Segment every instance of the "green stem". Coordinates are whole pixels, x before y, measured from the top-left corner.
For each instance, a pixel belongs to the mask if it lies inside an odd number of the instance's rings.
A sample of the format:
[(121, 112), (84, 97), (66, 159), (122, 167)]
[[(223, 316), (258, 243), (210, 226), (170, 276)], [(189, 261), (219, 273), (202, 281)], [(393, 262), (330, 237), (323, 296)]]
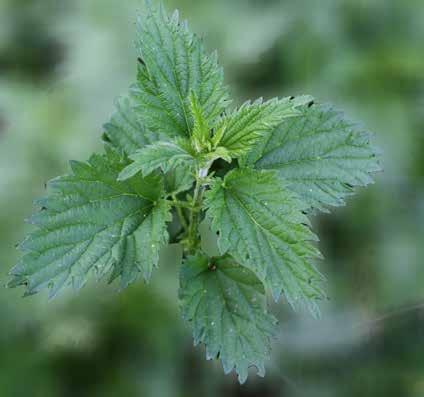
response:
[[(175, 206), (178, 217), (181, 224), (184, 230), (187, 231), (188, 229), (188, 224), (184, 215), (182, 208), (186, 208), (186, 204), (187, 203), (181, 202), (180, 202), (177, 200), (175, 195), (172, 195), (172, 204)], [(190, 207), (191, 209), (191, 206), (187, 205), (187, 207)]]
[(191, 203), (183, 201), (180, 201), (174, 198), (174, 196), (172, 196), (172, 200), (168, 200), (169, 204), (170, 203), (177, 208), (185, 208), (196, 211), (197, 211), (201, 210), (197, 208), (193, 208), (193, 206)]
[[(191, 209), (190, 213), (189, 226), (187, 239), (188, 241), (188, 249), (190, 252), (195, 248), (196, 242), (197, 220), (197, 213)], [(193, 208), (197, 205), (199, 198), (200, 191), (201, 187), (200, 179), (198, 178), (197, 178), (194, 192), (193, 197)]]
[(202, 201), (203, 197), (203, 193), (205, 188), (203, 184), (204, 180), (207, 176), (210, 165), (199, 169), (196, 175), (196, 182), (193, 197), (192, 204), (192, 208), (190, 212), (189, 226), (187, 236), (188, 250), (191, 254), (197, 246), (198, 241), (197, 236), (198, 231), (199, 215), (199, 208), (201, 208)]

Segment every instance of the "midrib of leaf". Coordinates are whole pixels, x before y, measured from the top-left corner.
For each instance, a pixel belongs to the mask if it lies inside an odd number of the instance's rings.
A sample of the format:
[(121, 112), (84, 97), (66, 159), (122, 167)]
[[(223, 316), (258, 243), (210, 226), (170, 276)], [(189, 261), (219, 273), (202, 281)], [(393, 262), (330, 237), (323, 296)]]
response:
[[(284, 136), (280, 141), (277, 146), (269, 150), (266, 150), (273, 135), (274, 134), (270, 133), (267, 139), (267, 143), (264, 147), (263, 153), (261, 157), (264, 157), (269, 154), (280, 149), (289, 142), (293, 142), (299, 139), (299, 146), (301, 141), (301, 140), (307, 137), (322, 135), (326, 133), (330, 133), (336, 135), (340, 132), (334, 130), (344, 123), (340, 120), (337, 120), (331, 127), (313, 130), (309, 133), (305, 133), (305, 129), (309, 121), (307, 117), (303, 117), (303, 123), (302, 127), (293, 139), (286, 139), (294, 125), (298, 121), (298, 117), (294, 117), (290, 122), (292, 123), (287, 127)], [(346, 139), (352, 136), (351, 132), (342, 143), (328, 150), (325, 154), (319, 156), (323, 159), (325, 155), (331, 153), (331, 151), (341, 147), (346, 144)], [(325, 118), (321, 114), (320, 121), (323, 125), (329, 120), (331, 120), (332, 115), (327, 113)], [(350, 125), (346, 122), (345, 128), (353, 126)], [(319, 161), (319, 159), (315, 158), (308, 158), (312, 160)], [(297, 161), (302, 162), (303, 158), (298, 160), (292, 160), (293, 162)], [(343, 159), (346, 157), (342, 157), (338, 159)], [(306, 157), (305, 160), (309, 160)]]
[[(107, 252), (112, 250), (116, 245), (122, 237), (122, 232), (125, 221), (129, 218), (135, 216), (138, 212), (142, 213), (145, 208), (143, 207), (127, 215), (123, 218), (117, 220), (111, 224), (107, 224), (107, 225), (100, 229), (90, 238), (73, 243), (54, 245), (56, 246), (50, 246), (44, 250), (43, 249), (43, 254), (47, 253), (52, 250), (59, 247), (69, 245), (77, 245), (89, 242), (89, 246), (93, 243), (94, 239), (100, 234), (107, 230), (112, 228), (121, 222), (121, 230), (119, 235), (111, 235), (112, 238), (117, 238), (117, 240), (112, 247), (107, 249), (105, 253), (100, 257), (103, 257)], [(60, 227), (52, 229), (46, 229), (49, 233), (64, 229), (70, 226), (84, 225), (85, 223), (77, 222), (79, 223), (62, 225)], [(76, 263), (85, 253), (89, 247), (73, 262)], [(137, 225), (136, 227), (129, 235), (133, 234), (141, 225)], [(73, 248), (65, 252), (68, 253), (77, 247), (73, 247)], [(60, 256), (64, 256), (62, 253)], [(94, 225), (98, 225), (96, 224), (92, 223)]]
[[(233, 333), (237, 332), (237, 339), (239, 343), (243, 350), (247, 350), (249, 346), (247, 348), (244, 342), (242, 336), (248, 341), (253, 342), (250, 347), (254, 346), (254, 342), (251, 337), (246, 334), (243, 329), (236, 325), (236, 322), (233, 317), (237, 317), (248, 322), (254, 320), (254, 315), (252, 315), (253, 311), (250, 307), (250, 300), (246, 297), (245, 292), (240, 284), (239, 280), (234, 280), (233, 278), (228, 276), (224, 271), (220, 271), (216, 278), (218, 282), (220, 277), (227, 278), (229, 281), (234, 283), (237, 289), (241, 294), (247, 304), (246, 307), (250, 309), (249, 312), (250, 316), (242, 316), (239, 312), (234, 310), (230, 308), (228, 303), (229, 299), (225, 299), (225, 307), (230, 315), (233, 326)], [(220, 291), (221, 289), (222, 296), (227, 297), (227, 294), (221, 282), (219, 282)], [(257, 328), (261, 331), (266, 332), (265, 328), (262, 328), (260, 323), (255, 321)], [(251, 288), (258, 292), (253, 285), (249, 285), (244, 281), (240, 283)], [(256, 354), (261, 355), (263, 352), (253, 349)], [(222, 311), (221, 322), (222, 324), (223, 315), (224, 311)]]
[[(152, 199), (144, 195), (140, 192), (134, 193), (130, 193), (125, 190), (120, 190), (120, 184), (116, 183), (117, 184), (111, 184), (103, 180), (99, 179), (99, 180), (79, 178), (78, 180), (81, 181), (98, 184), (99, 182), (109, 187), (117, 192), (115, 195), (103, 197), (98, 199), (92, 200), (87, 198), (84, 191), (81, 191), (79, 187), (78, 188), (78, 183), (72, 182), (78, 191), (79, 194), (86, 199), (85, 203), (81, 204), (81, 206), (85, 205), (89, 203), (94, 203), (98, 201), (111, 200), (109, 199), (118, 198), (124, 196), (128, 196), (132, 197), (141, 198), (145, 200), (153, 203)], [(75, 207), (70, 207), (73, 208)]]
[[(179, 80), (178, 75), (175, 70), (176, 69), (172, 69), (177, 86), (177, 91), (181, 106), (183, 110), (183, 113), (186, 126), (186, 131), (188, 132), (190, 128), (190, 126), (186, 110), (185, 102), (182, 97), (181, 94), (182, 88), (180, 78)], [(176, 40), (172, 40), (173, 52), (173, 54), (177, 65), (177, 61), (178, 57), (177, 56), (175, 44)], [(189, 84), (190, 81), (190, 67), (187, 68), (188, 72), (187, 71), (188, 75), (187, 80)], [(188, 54), (189, 50), (189, 49), (186, 45), (185, 40), (184, 43), (185, 53)], [(187, 55), (185, 56), (189, 59)]]
[[(327, 153), (324, 155), (318, 157), (320, 158), (314, 157), (307, 157), (296, 160), (289, 160), (284, 162), (278, 163), (279, 162), (273, 163), (273, 167), (269, 166), (261, 166), (261, 169), (270, 169), (270, 170), (278, 168), (278, 169), (295, 164), (304, 163), (308, 162), (311, 163), (324, 160), (363, 160), (369, 158), (366, 156), (362, 157), (356, 156), (334, 157), (328, 157), (327, 155), (331, 153)], [(333, 150), (337, 149), (345, 145), (341, 145), (334, 148), (330, 150)], [(348, 169), (350, 168), (345, 168), (341, 165), (338, 165), (341, 168)], [(313, 179), (320, 179), (319, 176)], [(325, 179), (333, 179), (331, 178), (322, 178)], [(290, 179), (296, 179), (291, 177), (290, 177)], [(307, 179), (306, 177), (301, 179)]]
[[(246, 206), (240, 198), (238, 194), (234, 192), (237, 190), (233, 190), (235, 200), (237, 201), (254, 224), (255, 224), (268, 235), (271, 235), (275, 237), (281, 241), (281, 237), (272, 232), (264, 226), (257, 221), (251, 214), (251, 212)], [(268, 212), (275, 216), (279, 216), (278, 214), (273, 212), (266, 206), (265, 207)], [(250, 198), (254, 201), (255, 201), (261, 205), (263, 205), (254, 197), (248, 197)], [(284, 241), (283, 240), (284, 243), (289, 244), (291, 243)], [(288, 237), (287, 233), (285, 236)], [(292, 236), (290, 239), (293, 240)]]
[[(168, 59), (172, 72), (174, 76), (176, 90), (180, 104), (182, 109), (185, 122), (185, 126), (187, 133), (189, 130), (189, 124), (185, 107), (184, 101), (181, 95), (181, 88), (179, 80), (177, 74), (175, 70), (172, 66), (173, 62), (168, 53), (165, 51), (165, 55)], [(156, 27), (158, 36), (160, 38), (160, 42), (155, 42), (160, 48), (165, 45), (161, 32), (158, 26), (155, 18), (153, 18), (155, 27)], [(166, 81), (169, 85), (174, 85), (169, 79), (167, 75), (164, 72), (162, 68), (158, 68)], [(175, 60), (177, 59), (175, 51), (175, 40), (171, 39), (174, 56)], [(155, 35), (150, 34), (152, 41), (155, 41)], [(186, 53), (189, 53), (186, 46), (184, 45), (186, 49)], [(168, 31), (169, 32), (168, 26), (164, 25)], [(174, 32), (170, 32), (171, 37)], [(151, 50), (156, 51), (156, 50), (151, 48)], [(173, 118), (170, 113), (171, 118)], [(187, 58), (189, 57), (187, 54)], [(190, 70), (190, 68), (187, 69)]]
[[(287, 134), (288, 136), (291, 129), (292, 129), (294, 124), (296, 123), (297, 119), (295, 116), (292, 120), (287, 119), (283, 122), (286, 123), (290, 123), (290, 125), (286, 130), (284, 137), (279, 144), (278, 147), (282, 146), (286, 140)], [(261, 157), (263, 157), (275, 150), (275, 148), (269, 149), (271, 150), (266, 150), (273, 136), (273, 131), (271, 131), (266, 138), (266, 144), (262, 147), (264, 148), (262, 152)], [(300, 134), (303, 134), (303, 132), (306, 126), (307, 122), (306, 118), (303, 124), (302, 129)], [(279, 128), (279, 125), (278, 127), (275, 128)]]
[[(166, 92), (159, 86), (156, 87), (159, 92), (157, 96), (161, 102), (162, 104), (162, 109), (161, 107), (150, 104), (148, 105), (159, 110), (165, 109), (163, 110), (165, 110), (167, 114), (173, 122), (181, 127), (179, 120), (176, 118), (172, 111), (169, 110), (167, 105), (169, 103), (166, 97)], [(161, 68), (158, 69), (168, 84), (171, 86), (173, 85), (169, 80), (168, 78)], [(177, 88), (177, 94), (180, 101), (181, 104), (182, 102), (181, 96)], [(187, 123), (187, 119), (185, 118), (186, 128), (185, 130), (182, 126), (182, 130), (188, 131)], [(184, 110), (184, 105), (183, 108), (184, 116), (186, 116)], [(156, 96), (155, 92), (154, 94), (151, 94)]]
[[(255, 113), (247, 114), (247, 117), (243, 120), (243, 124), (242, 124), (241, 120), (232, 120), (233, 122), (229, 124), (230, 125), (225, 128), (227, 129), (234, 128), (238, 128), (238, 127), (243, 125), (248, 127), (252, 122), (257, 120), (258, 115), (260, 115), (260, 110), (258, 109)], [(241, 134), (242, 136), (245, 132), (243, 128), (240, 128), (238, 132), (227, 139), (225, 141), (225, 146), (229, 146), (238, 141), (240, 137)], [(263, 130), (263, 127), (260, 129)]]
[[(220, 280), (220, 277), (227, 278), (230, 282), (234, 283), (237, 288), (241, 293), (245, 299), (246, 302), (249, 302), (240, 286), (238, 281), (234, 282), (234, 279), (226, 275), (224, 271), (216, 270), (219, 273), (214, 275), (215, 283), (220, 291), (223, 297), (224, 304), (220, 314), (221, 320), (221, 324), (223, 324), (224, 315), (226, 312), (229, 316), (233, 325), (232, 333), (236, 338), (242, 348), (242, 350), (246, 350), (246, 346), (243, 342), (243, 337), (247, 340), (253, 341), (247, 336), (243, 329), (238, 326), (234, 318), (237, 317), (248, 322), (252, 321), (252, 317), (247, 317), (243, 316), (232, 308), (230, 308), (228, 295), (225, 288)], [(202, 300), (202, 298), (197, 301), (197, 302), (193, 318), (197, 318), (196, 317), (198, 313), (198, 309)], [(260, 327), (260, 324), (256, 323), (257, 327), (264, 332), (264, 329)], [(221, 334), (221, 340), (225, 340), (224, 336)], [(261, 354), (262, 352), (255, 350), (255, 352)], [(202, 291), (199, 291), (198, 294), (202, 295)], [(204, 275), (199, 275), (197, 277), (201, 277)], [(251, 307), (248, 303), (247, 307)], [(252, 342), (252, 347), (254, 344)]]
[[(269, 236), (271, 236), (282, 242), (284, 244), (290, 245), (293, 250), (296, 254), (300, 256), (299, 252), (295, 249), (296, 245), (294, 245), (287, 241), (282, 240), (282, 238), (276, 234), (272, 232), (254, 219), (246, 207), (237, 196), (237, 201), (244, 211), (255, 225), (262, 230), (267, 237), (266, 241), (269, 248), (273, 253), (275, 258), (282, 256), (286, 259), (288, 259), (285, 253), (283, 255), (283, 251), (277, 251), (275, 246), (270, 239)], [(301, 278), (298, 271), (291, 265), (289, 260), (286, 260), (283, 265), (298, 278), (305, 282), (309, 281), (302, 276)], [(281, 272), (280, 268), (275, 264), (275, 261), (271, 261), (271, 265), (278, 271), (276, 272), (280, 274)], [(256, 242), (256, 246), (261, 252), (261, 256), (264, 257), (261, 245), (257, 239)], [(233, 225), (237, 224), (234, 219), (231, 211), (228, 211), (233, 221)], [(248, 242), (245, 241), (246, 246), (248, 246)], [(284, 281), (281, 282), (285, 285)], [(255, 233), (255, 239), (257, 236)], [(239, 228), (236, 226), (237, 230)], [(239, 234), (242, 235), (242, 233)]]

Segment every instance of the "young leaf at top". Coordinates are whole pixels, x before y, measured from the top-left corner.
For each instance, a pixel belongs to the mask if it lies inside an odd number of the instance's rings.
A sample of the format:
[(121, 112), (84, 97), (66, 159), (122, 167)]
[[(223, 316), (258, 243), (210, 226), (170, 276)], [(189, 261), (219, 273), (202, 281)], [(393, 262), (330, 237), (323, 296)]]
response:
[(308, 220), (302, 212), (305, 206), (283, 185), (274, 171), (258, 171), (250, 169), (235, 169), (227, 174), (223, 180), (216, 180), (206, 195), (207, 216), (211, 222), (213, 230), (219, 233), (218, 246), (222, 254), (229, 253), (241, 264), (252, 270), (260, 280), (268, 286), (277, 301), (282, 290), (286, 298), (293, 308), (307, 308), (317, 317), (319, 310), (316, 301), (324, 296), (319, 284), (323, 277), (315, 268), (311, 261), (320, 257), (319, 252), (310, 242), (317, 239), (308, 227)]
[[(287, 118), (297, 116), (301, 113), (295, 108), (303, 102), (293, 101), (288, 97), (283, 99), (274, 99), (264, 102), (260, 99), (253, 103), (247, 102), (237, 110), (226, 116), (221, 119), (215, 129), (216, 131), (213, 138), (214, 147), (222, 146), (230, 153), (233, 158), (239, 157), (247, 153), (259, 139), (268, 131), (270, 131)], [(310, 96), (303, 99), (310, 101)]]
[(170, 221), (169, 205), (160, 199), (161, 182), (157, 177), (144, 180), (140, 178), (130, 180), (126, 182), (117, 182), (116, 177), (125, 165), (116, 153), (108, 149), (106, 155), (93, 155), (87, 163), (72, 162), (73, 174), (57, 178), (49, 182), (49, 195), (38, 203), (44, 207), (42, 211), (34, 215), (29, 221), (39, 228), (30, 234), (19, 247), (25, 254), (21, 260), (11, 271), (12, 279), (9, 286), (26, 285), (28, 294), (36, 293), (46, 287), (50, 287), (50, 296), (54, 296), (64, 285), (71, 282), (74, 288), (78, 289), (84, 285), (90, 272), (94, 271), (101, 276), (113, 270), (114, 277), (120, 276), (122, 288), (135, 280), (140, 272), (147, 281), (153, 268), (158, 262), (158, 255), (160, 247), (167, 243), (166, 223)]
[(212, 55), (206, 54), (201, 40), (195, 35), (189, 32), (187, 22), (179, 20), (178, 11), (169, 17), (162, 7), (153, 7), (147, 1), (144, 8), (144, 15), (140, 16), (137, 22), (137, 39), (136, 43), (142, 62), (139, 66), (139, 70), (137, 82), (132, 88), (132, 92), (137, 102), (142, 119), (148, 129), (154, 131), (161, 132), (170, 136), (188, 136), (193, 122), (190, 116), (190, 94), (195, 93), (206, 119), (211, 123), (228, 105), (228, 93), (223, 81), (223, 70), (218, 66), (216, 52)]
[(287, 121), (281, 124), (263, 138), (264, 142), (262, 152), (254, 162), (256, 169), (269, 169), (276, 170), (286, 183), (311, 207), (324, 210), (326, 205), (340, 206), (344, 204), (344, 198), (353, 193), (354, 186), (365, 186), (373, 182), (369, 174), (381, 170), (378, 160), (376, 148), (369, 144), (369, 135), (360, 128), (346, 119), (338, 112), (327, 106), (321, 105), (314, 105), (302, 108), (302, 115)]
[(190, 96), (190, 105), (191, 115), (193, 119), (193, 127), (191, 135), (192, 142), (196, 152), (200, 153), (205, 149), (212, 149), (209, 145), (211, 128), (206, 117), (197, 97), (193, 91)]
[(240, 383), (244, 383), (247, 377), (249, 366), (256, 366), (259, 375), (264, 376), (265, 372), (264, 361), (268, 358), (270, 350), (270, 339), (276, 332), (276, 319), (266, 311), (266, 302), (263, 285), (257, 277), (249, 270), (240, 266), (231, 257), (219, 258), (209, 258), (201, 254), (187, 258), (181, 269), (180, 280), (180, 295), (183, 317), (191, 322), (195, 344), (204, 343), (206, 347), (206, 355), (208, 360), (220, 357), (226, 374), (235, 369), (238, 375)]

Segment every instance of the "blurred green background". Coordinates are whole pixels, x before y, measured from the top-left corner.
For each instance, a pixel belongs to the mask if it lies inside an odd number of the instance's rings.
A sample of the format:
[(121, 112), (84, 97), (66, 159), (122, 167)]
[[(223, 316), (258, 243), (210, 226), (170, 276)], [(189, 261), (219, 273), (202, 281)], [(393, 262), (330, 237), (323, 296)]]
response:
[[(176, 246), (163, 252), (161, 266), (148, 287), (141, 282), (118, 295), (113, 287), (89, 284), (78, 296), (69, 291), (50, 303), (45, 294), (22, 300), (22, 291), (0, 289), (0, 397), (41, 396), (153, 396), (158, 397), (225, 396), (422, 397), (424, 393), (424, 209), (424, 4), (423, 0), (295, 0), (219, 0), (209, 1), (167, 0), (168, 9), (176, 7), (189, 19), (193, 29), (205, 36), (208, 49), (218, 49), (227, 79), (238, 102), (257, 96), (312, 94), (320, 101), (331, 102), (375, 133), (375, 140), (384, 150), (384, 173), (376, 176), (377, 183), (350, 200), (348, 206), (314, 219), (326, 260), (319, 267), (328, 277), (327, 287), (331, 300), (323, 304), (321, 321), (293, 314), (284, 303), (274, 306), (281, 325), (265, 380), (252, 376), (245, 385), (239, 386), (234, 375), (224, 376), (219, 362), (206, 362), (203, 348), (193, 348), (189, 329), (179, 317), (177, 295)], [(32, 211), (32, 200), (43, 194), (45, 181), (68, 170), (67, 159), (86, 160), (92, 151), (101, 150), (102, 125), (113, 111), (113, 98), (124, 92), (135, 77), (136, 55), (133, 45), (135, 13), (142, 3), (136, 0), (0, 0), (0, 221), (1, 283), (5, 284), (8, 271), (19, 256), (14, 247), (30, 228), (22, 222)]]

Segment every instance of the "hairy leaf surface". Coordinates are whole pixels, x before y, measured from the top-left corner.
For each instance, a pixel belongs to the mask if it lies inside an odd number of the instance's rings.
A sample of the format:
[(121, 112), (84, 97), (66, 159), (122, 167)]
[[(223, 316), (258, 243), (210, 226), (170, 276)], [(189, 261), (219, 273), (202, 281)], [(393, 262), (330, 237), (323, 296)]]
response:
[(187, 258), (181, 270), (180, 283), (180, 298), (182, 302), (182, 310), (184, 318), (192, 323), (195, 344), (202, 343), (206, 344), (206, 354), (208, 359), (220, 358), (226, 374), (235, 369), (238, 374), (240, 383), (244, 383), (247, 377), (249, 366), (256, 366), (261, 377), (265, 374), (264, 361), (268, 359), (270, 348), (270, 337), (275, 334), (276, 319), (266, 311), (266, 302), (263, 285), (253, 272), (240, 266), (231, 257), (213, 259), (200, 255)]
[[(260, 99), (253, 103), (247, 102), (237, 110), (222, 118), (217, 125), (214, 140), (215, 147), (222, 146), (232, 153), (232, 157), (238, 157), (247, 153), (258, 140), (261, 137), (268, 131), (270, 131), (278, 125), (285, 119), (299, 115), (301, 113), (295, 108), (300, 105), (298, 101), (294, 101), (289, 98), (285, 98), (280, 100), (275, 99), (265, 102)], [(304, 97), (309, 100), (311, 97)]]
[(364, 186), (373, 182), (369, 174), (380, 170), (376, 149), (369, 144), (369, 135), (360, 128), (344, 118), (340, 113), (327, 106), (317, 105), (310, 107), (303, 107), (302, 116), (288, 120), (277, 127), (264, 138), (264, 146), (261, 155), (254, 163), (256, 168), (277, 170), (280, 176), (289, 182), (289, 187), (295, 191), (309, 206), (324, 210), (326, 205), (340, 206), (344, 204), (344, 198), (353, 193), (354, 186)]
[(115, 180), (125, 164), (114, 151), (107, 149), (107, 155), (93, 155), (87, 163), (77, 162), (72, 163), (73, 174), (57, 178), (49, 182), (49, 195), (38, 202), (44, 209), (32, 217), (30, 222), (37, 226), (39, 230), (32, 232), (19, 248), (26, 253), (22, 259), (11, 271), (13, 278), (9, 286), (26, 285), (28, 294), (36, 293), (46, 287), (50, 287), (50, 296), (54, 296), (64, 285), (71, 283), (76, 290), (84, 285), (90, 272), (95, 271), (99, 277), (104, 275), (113, 269), (113, 278), (121, 276), (121, 286), (125, 287), (137, 278), (140, 272), (147, 281), (153, 268), (158, 262), (159, 248), (167, 242), (166, 224), (170, 221), (169, 204), (159, 199), (162, 191), (161, 180), (156, 177), (144, 179), (139, 178), (122, 182)]
[(208, 147), (211, 129), (207, 119), (196, 95), (192, 92), (190, 96), (190, 100), (191, 116), (193, 120), (193, 127), (191, 135), (192, 140), (195, 148), (197, 152), (201, 152), (203, 150)]
[(218, 245), (222, 255), (228, 251), (241, 264), (251, 269), (271, 290), (275, 299), (278, 299), (282, 291), (293, 308), (307, 308), (315, 315), (319, 315), (316, 300), (324, 297), (319, 285), (322, 277), (310, 261), (320, 256), (319, 252), (310, 242), (317, 239), (308, 226), (308, 220), (302, 212), (304, 205), (286, 188), (281, 183), (275, 171), (258, 171), (250, 169), (237, 169), (228, 173), (224, 179), (216, 181), (206, 196), (207, 215), (211, 222), (213, 230), (219, 233)]
[(110, 142), (113, 146), (121, 150), (128, 155), (130, 155), (139, 149), (160, 139), (161, 135), (147, 130), (145, 126), (141, 121), (139, 112), (135, 108), (134, 102), (129, 97), (122, 97), (117, 100), (115, 104), (117, 109), (108, 123), (104, 125), (106, 140)]
[(165, 184), (165, 189), (168, 194), (177, 194), (189, 190), (192, 186), (195, 181), (194, 174), (192, 168), (188, 165), (183, 163), (183, 164), (178, 165), (164, 176)]
[(132, 177), (136, 174), (141, 171), (144, 176), (151, 174), (155, 170), (160, 168), (165, 173), (173, 169), (180, 164), (190, 165), (194, 162), (194, 158), (190, 152), (189, 143), (180, 140), (169, 142), (163, 141), (148, 145), (132, 154), (130, 158), (134, 161), (122, 171), (119, 176), (119, 180), (125, 180)]
[(190, 94), (195, 93), (207, 121), (212, 121), (224, 110), (228, 102), (228, 95), (227, 90), (223, 83), (223, 70), (218, 66), (216, 53), (211, 55), (206, 54), (201, 40), (190, 32), (186, 22), (179, 20), (178, 11), (169, 17), (161, 7), (153, 8), (146, 1), (145, 12), (138, 20), (137, 25), (138, 34), (136, 43), (140, 54), (140, 62), (137, 83), (133, 86), (132, 91), (138, 103), (138, 108), (148, 129), (164, 133), (170, 136), (187, 136), (192, 129), (193, 123), (190, 113)]

